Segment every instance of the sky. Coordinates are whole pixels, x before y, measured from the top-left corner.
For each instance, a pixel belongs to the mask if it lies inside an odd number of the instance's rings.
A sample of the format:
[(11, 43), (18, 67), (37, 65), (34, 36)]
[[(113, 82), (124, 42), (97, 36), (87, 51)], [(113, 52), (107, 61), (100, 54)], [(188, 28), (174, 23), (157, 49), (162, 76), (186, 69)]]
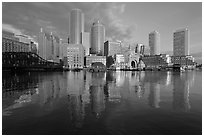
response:
[(159, 32), (161, 41), (160, 45), (161, 53), (172, 53), (173, 47), (173, 32), (178, 29), (184, 28), (188, 28), (190, 32), (190, 53), (202, 53), (202, 2), (166, 2), (162, 3), (158, 2), (126, 2), (128, 3), (120, 2), (111, 3), (107, 2), (94, 2), (96, 3), (88, 2), (65, 2), (67, 3), (59, 2), (46, 3), (36, 2), (20, 2), (16, 3), (12, 2), (2, 2), (2, 28), (20, 34), (28, 35), (36, 41), (41, 27), (45, 30), (53, 33), (63, 39), (66, 39), (69, 35), (69, 19), (70, 11), (75, 8), (80, 8), (85, 15), (85, 31), (89, 33), (92, 24), (94, 20), (99, 19), (105, 27), (106, 31), (106, 40), (127, 42), (130, 43), (142, 43), (148, 47), (148, 37), (149, 33), (155, 30)]

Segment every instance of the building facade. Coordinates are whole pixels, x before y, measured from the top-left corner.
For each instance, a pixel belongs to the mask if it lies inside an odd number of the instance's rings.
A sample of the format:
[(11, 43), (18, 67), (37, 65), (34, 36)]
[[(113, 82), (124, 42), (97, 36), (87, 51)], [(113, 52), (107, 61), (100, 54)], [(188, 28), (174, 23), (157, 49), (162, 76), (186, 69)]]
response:
[(165, 54), (161, 54), (159, 55), (146, 55), (141, 58), (144, 63), (146, 68), (149, 69), (157, 69), (161, 67), (167, 67), (171, 62), (171, 57), (169, 55)]
[(84, 49), (82, 44), (68, 44), (67, 48), (66, 52), (67, 50), (67, 55), (66, 53), (68, 68), (70, 69), (81, 68), (81, 70), (84, 66)]
[(125, 68), (127, 65), (127, 63), (125, 63), (125, 58), (123, 54), (116, 54), (115, 57), (115, 64), (114, 64), (117, 70), (118, 69), (125, 69)]
[(106, 67), (106, 56), (102, 56), (90, 55), (91, 56), (87, 56), (85, 57), (86, 63), (86, 67), (91, 67), (92, 63), (96, 62), (100, 62), (104, 64)]
[(135, 48), (135, 53), (139, 54), (144, 55), (145, 46), (142, 44), (137, 44)]
[(189, 55), (187, 56), (172, 56), (171, 59), (171, 63), (174, 64), (178, 64), (182, 66), (183, 67), (187, 68), (191, 68), (195, 67), (196, 64), (193, 57)]
[(43, 57), (42, 58), (50, 61), (59, 62), (59, 58), (60, 50), (59, 52), (60, 48), (59, 50), (60, 46), (59, 48), (60, 44), (60, 41), (59, 37), (56, 36), (52, 34), (52, 32), (50, 33), (44, 32), (42, 28), (41, 29), (41, 30), (39, 34), (38, 40), (39, 56)]
[(106, 41), (104, 44), (104, 56), (113, 56), (117, 54), (121, 54), (122, 52), (121, 44), (118, 42), (114, 42)]
[(149, 36), (149, 43), (150, 51), (150, 55), (159, 55), (160, 53), (160, 36), (159, 32), (155, 31), (154, 31), (150, 33)]
[(90, 53), (90, 33), (88, 32), (82, 32), (81, 35), (81, 42), (84, 48), (85, 52), (85, 56), (88, 56)]
[(91, 48), (90, 52), (91, 54), (95, 54), (103, 56), (104, 54), (104, 50), (105, 34), (105, 28), (99, 21), (95, 21), (97, 22), (94, 22), (91, 28)]
[(173, 35), (173, 55), (176, 56), (182, 56), (189, 55), (189, 30), (187, 29), (181, 29), (176, 31), (175, 31)]
[(29, 43), (20, 42), (18, 37), (16, 37), (14, 33), (7, 31), (3, 30), (2, 33), (2, 52), (30, 52), (29, 47)]
[(80, 9), (74, 9), (71, 11), (70, 22), (70, 44), (81, 44), (81, 33), (84, 32), (84, 15)]

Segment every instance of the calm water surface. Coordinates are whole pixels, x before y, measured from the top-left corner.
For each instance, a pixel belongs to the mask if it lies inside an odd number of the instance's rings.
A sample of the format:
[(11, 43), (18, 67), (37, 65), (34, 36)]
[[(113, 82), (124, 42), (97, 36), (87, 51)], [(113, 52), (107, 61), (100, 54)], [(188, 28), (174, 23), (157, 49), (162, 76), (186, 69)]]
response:
[(4, 73), (3, 71), (2, 86), (2, 130), (3, 134), (142, 134), (202, 134), (202, 71), (172, 72), (127, 72), (122, 71), (116, 72), (109, 71), (105, 73), (93, 73), (81, 71), (79, 72), (37, 72), (16, 74)]

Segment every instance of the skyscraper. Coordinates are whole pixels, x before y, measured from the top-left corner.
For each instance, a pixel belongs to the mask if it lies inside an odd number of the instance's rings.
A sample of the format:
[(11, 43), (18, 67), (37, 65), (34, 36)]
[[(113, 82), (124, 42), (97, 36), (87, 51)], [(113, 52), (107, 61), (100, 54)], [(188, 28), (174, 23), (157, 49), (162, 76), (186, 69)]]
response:
[(81, 32), (84, 32), (84, 15), (80, 9), (74, 9), (71, 11), (70, 24), (70, 44), (81, 44)]
[(90, 33), (88, 32), (82, 32), (81, 35), (81, 42), (84, 48), (85, 52), (86, 57), (88, 54), (89, 56), (90, 50), (89, 52), (90, 48)]
[(41, 30), (38, 37), (39, 49), (39, 57), (40, 55), (43, 59), (55, 61), (55, 62), (58, 61), (59, 55), (59, 38), (51, 33), (44, 32), (42, 28), (41, 29)]
[(149, 36), (149, 43), (150, 51), (150, 55), (159, 55), (160, 53), (160, 34), (156, 31), (154, 31), (150, 33)]
[(104, 55), (104, 50), (105, 34), (105, 28), (99, 21), (99, 20), (95, 22), (94, 22), (91, 28), (91, 52), (90, 50), (91, 54)]
[(186, 29), (180, 29), (174, 32), (173, 37), (173, 55), (176, 56), (189, 55), (189, 33), (188, 29), (184, 28)]

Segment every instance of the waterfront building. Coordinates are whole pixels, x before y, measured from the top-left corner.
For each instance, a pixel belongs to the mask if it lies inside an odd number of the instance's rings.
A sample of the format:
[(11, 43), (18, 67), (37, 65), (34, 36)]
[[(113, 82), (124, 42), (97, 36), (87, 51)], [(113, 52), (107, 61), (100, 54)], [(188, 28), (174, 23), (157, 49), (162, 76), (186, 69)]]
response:
[(125, 63), (125, 58), (123, 54), (116, 54), (115, 57), (115, 64), (114, 64), (117, 70), (118, 69), (125, 69), (125, 65), (126, 67), (127, 63)]
[(174, 32), (173, 37), (173, 55), (176, 56), (180, 56), (189, 55), (189, 30), (185, 28), (186, 29), (180, 29)]
[(70, 24), (70, 44), (82, 44), (81, 41), (81, 33), (84, 32), (84, 16), (83, 12), (79, 9), (73, 9), (72, 11), (71, 9)]
[(196, 64), (196, 62), (195, 62), (193, 57), (189, 55), (187, 56), (171, 56), (171, 63), (173, 64), (177, 64), (178, 66), (178, 64), (182, 66), (182, 67), (189, 68), (194, 68)]
[(150, 51), (150, 55), (159, 55), (160, 53), (160, 36), (159, 32), (155, 31), (154, 31), (150, 33), (149, 36), (149, 43)]
[(129, 57), (128, 61), (129, 59), (128, 64), (128, 68), (137, 68), (139, 63), (140, 63), (140, 55), (133, 52), (133, 51), (129, 54)]
[(104, 25), (102, 25), (99, 21), (95, 21), (97, 22), (94, 22), (91, 28), (91, 48), (90, 53), (92, 54), (96, 54), (102, 56), (104, 55), (104, 50), (105, 34), (105, 29)]
[(84, 66), (84, 49), (82, 44), (68, 44), (67, 48), (66, 52), (67, 50), (67, 55), (66, 53), (68, 68), (71, 69), (80, 68), (81, 70)]
[(100, 62), (104, 64), (106, 67), (106, 56), (96, 56), (95, 54), (91, 54), (91, 55), (85, 57), (86, 63), (86, 67), (91, 67), (92, 63), (96, 62)]
[(169, 55), (165, 54), (162, 54), (158, 55), (144, 55), (141, 59), (144, 63), (146, 68), (155, 69), (155, 68), (166, 67), (171, 63), (171, 57)]
[(29, 44), (29, 49), (31, 49), (31, 46), (30, 48), (31, 45), (30, 46), (31, 43), (31, 39), (29, 39), (29, 37), (25, 35), (15, 35), (15, 37), (19, 38), (19, 42), (21, 42)]
[(14, 33), (4, 30), (2, 32), (2, 52), (29, 52), (29, 44), (27, 43), (21, 42), (20, 43), (19, 38), (16, 37)]
[(113, 56), (117, 54), (121, 54), (122, 52), (121, 43), (117, 42), (106, 41), (104, 44), (104, 56)]
[(24, 35), (15, 35), (15, 37), (19, 38), (20, 43), (21, 42), (30, 44), (31, 41), (28, 36)]
[(88, 32), (82, 32), (81, 35), (81, 42), (84, 48), (85, 52), (85, 56), (89, 55), (90, 53), (90, 33)]

